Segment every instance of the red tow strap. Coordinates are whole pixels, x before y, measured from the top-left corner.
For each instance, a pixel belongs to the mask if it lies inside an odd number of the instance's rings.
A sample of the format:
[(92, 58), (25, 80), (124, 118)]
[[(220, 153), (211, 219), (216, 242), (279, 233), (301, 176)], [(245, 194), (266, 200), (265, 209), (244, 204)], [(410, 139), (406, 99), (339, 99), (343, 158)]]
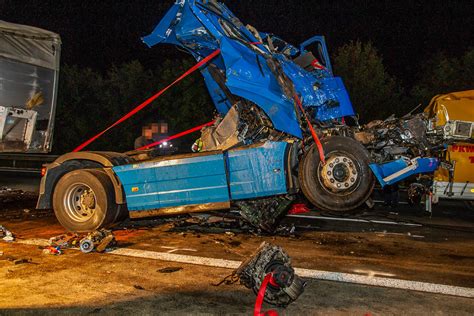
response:
[(165, 142), (167, 142), (184, 136), (201, 130), (204, 127), (213, 125), (216, 121), (213, 121), (206, 123), (183, 132), (174, 135), (167, 138), (139, 148), (137, 150), (141, 151), (142, 150), (146, 150), (159, 145)]
[(261, 308), (263, 303), (266, 290), (268, 283), (271, 283), (273, 278), (273, 273), (268, 273), (265, 277), (259, 289), (254, 309), (254, 316), (278, 316), (278, 313), (274, 310), (270, 310), (266, 312), (262, 313)]
[(300, 109), (310, 129), (311, 135), (315, 142), (318, 149), (320, 160), (323, 165), (325, 165), (326, 161), (325, 160), (325, 155), (324, 150), (322, 144), (309, 119), (304, 109), (300, 98), (295, 94), (294, 98)]
[(207, 63), (215, 57), (220, 54), (220, 49), (218, 49), (212, 53), (208, 56), (203, 59), (194, 66), (184, 73), (172, 83), (148, 99), (128, 113), (122, 117), (114, 123), (98, 134), (88, 140), (73, 150), (74, 153), (80, 151), (90, 144), (96, 140), (108, 131), (118, 125), (127, 120), (143, 109), (159, 97), (176, 84), (194, 72)]

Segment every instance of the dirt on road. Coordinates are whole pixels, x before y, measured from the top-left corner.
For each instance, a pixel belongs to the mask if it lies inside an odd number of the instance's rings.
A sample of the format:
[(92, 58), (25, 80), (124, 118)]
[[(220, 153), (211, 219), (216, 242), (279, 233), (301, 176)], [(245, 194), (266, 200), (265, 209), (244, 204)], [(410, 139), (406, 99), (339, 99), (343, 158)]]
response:
[[(105, 254), (84, 254), (75, 250), (67, 250), (60, 256), (45, 255), (37, 246), (0, 242), (0, 314), (50, 314), (62, 313), (87, 314), (94, 313), (119, 314), (252, 314), (255, 297), (253, 292), (238, 284), (213, 286), (232, 271), (227, 269)], [(216, 232), (157, 219), (144, 221), (128, 221), (115, 229), (114, 234), (119, 242), (117, 247), (242, 261), (265, 240), (283, 247), (291, 256), (295, 267), (370, 275), (474, 288), (474, 233), (469, 229), (444, 229), (429, 227), (409, 227), (393, 229), (372, 225), (362, 227), (357, 231), (347, 231), (342, 225), (339, 230), (330, 228), (322, 220), (305, 228), (301, 223), (296, 223), (296, 232), (289, 236), (257, 236), (249, 232)], [(474, 299), (410, 291), (314, 280), (309, 280), (308, 285), (303, 295), (285, 310), (277, 309), (282, 315), (398, 315), (402, 313), (410, 315), (441, 314), (452, 315), (474, 315)], [(27, 215), (0, 218), (0, 223), (13, 231), (19, 241), (35, 239), (45, 240), (64, 232), (53, 216), (26, 212)], [(266, 304), (265, 309), (275, 308)]]

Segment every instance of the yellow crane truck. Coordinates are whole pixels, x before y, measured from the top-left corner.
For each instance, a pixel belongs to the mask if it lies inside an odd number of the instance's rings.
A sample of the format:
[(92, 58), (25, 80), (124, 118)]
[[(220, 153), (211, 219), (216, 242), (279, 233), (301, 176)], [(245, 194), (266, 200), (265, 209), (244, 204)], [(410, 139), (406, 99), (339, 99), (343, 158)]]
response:
[(444, 95), (439, 95), (433, 98), (429, 106), (425, 109), (425, 113), (430, 117), (435, 119), (431, 121), (433, 125), (431, 129), (442, 129), (447, 140), (458, 140), (460, 141), (449, 145), (444, 157), (446, 161), (450, 162), (451, 167), (441, 164), (439, 169), (435, 172), (433, 182), (433, 195), (435, 200), (440, 198), (445, 199), (450, 199), (465, 200), (470, 207), (474, 208), (474, 145), (473, 141), (474, 137), (474, 89), (469, 91), (457, 92)]

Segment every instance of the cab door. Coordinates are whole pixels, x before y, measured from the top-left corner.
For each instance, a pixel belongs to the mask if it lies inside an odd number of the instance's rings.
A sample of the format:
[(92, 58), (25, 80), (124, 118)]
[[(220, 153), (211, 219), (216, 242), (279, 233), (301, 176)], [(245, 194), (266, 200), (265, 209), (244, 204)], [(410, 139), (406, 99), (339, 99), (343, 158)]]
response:
[(304, 42), (300, 46), (300, 50), (301, 56), (312, 54), (312, 64), (314, 68), (319, 69), (325, 69), (329, 72), (332, 77), (333, 75), (332, 66), (330, 60), (324, 36), (313, 36), (313, 37)]

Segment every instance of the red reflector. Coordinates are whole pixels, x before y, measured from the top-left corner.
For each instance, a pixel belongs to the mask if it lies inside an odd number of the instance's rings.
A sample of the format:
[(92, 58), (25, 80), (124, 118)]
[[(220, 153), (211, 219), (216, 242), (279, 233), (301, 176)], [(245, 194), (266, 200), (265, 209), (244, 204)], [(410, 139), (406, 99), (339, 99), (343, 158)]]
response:
[(294, 215), (308, 213), (310, 212), (309, 208), (304, 204), (300, 203), (301, 204), (294, 204), (290, 210), (289, 210), (288, 214), (290, 215)]
[(47, 167), (46, 169), (46, 167), (42, 167), (41, 170), (41, 177), (45, 176), (46, 174)]

